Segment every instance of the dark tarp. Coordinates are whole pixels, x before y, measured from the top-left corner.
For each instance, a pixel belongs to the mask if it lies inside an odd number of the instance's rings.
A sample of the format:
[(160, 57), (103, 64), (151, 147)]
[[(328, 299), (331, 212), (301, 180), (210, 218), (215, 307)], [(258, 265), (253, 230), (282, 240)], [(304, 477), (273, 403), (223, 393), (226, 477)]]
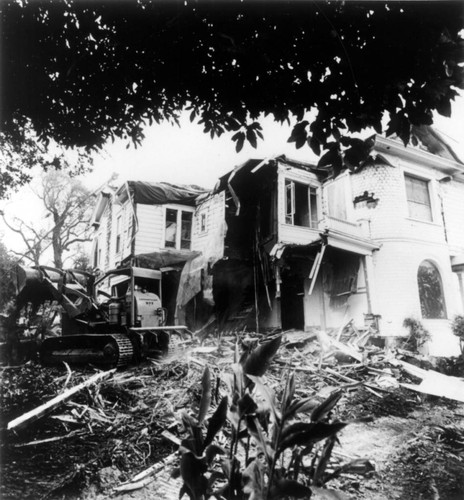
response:
[(134, 203), (154, 205), (158, 204), (173, 203), (178, 203), (186, 205), (194, 206), (197, 197), (209, 192), (196, 186), (178, 186), (163, 182), (157, 183), (152, 183), (137, 181), (128, 181), (129, 189), (133, 198)]
[(135, 256), (138, 266), (156, 269), (171, 266), (178, 264), (182, 264), (200, 255), (202, 252), (186, 250), (164, 249), (156, 252), (144, 254), (139, 254)]

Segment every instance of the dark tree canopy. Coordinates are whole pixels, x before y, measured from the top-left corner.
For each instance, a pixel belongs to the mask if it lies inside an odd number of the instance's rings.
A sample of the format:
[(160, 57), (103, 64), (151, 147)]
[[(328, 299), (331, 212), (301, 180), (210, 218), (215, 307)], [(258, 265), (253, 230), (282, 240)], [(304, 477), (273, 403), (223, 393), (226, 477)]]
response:
[[(390, 118), (387, 134), (396, 133), (407, 143), (411, 125), (432, 124), (432, 110), (450, 116), (450, 102), (456, 95), (456, 87), (463, 88), (464, 44), (458, 33), (464, 27), (462, 2), (390, 2), (246, 1), (232, 0), (225, 2), (189, 1), (86, 1), (24, 0), (20, 3), (4, 0), (1, 4), (2, 39), (1, 126), (4, 133), (15, 134), (27, 118), (42, 139), (52, 138), (64, 145), (97, 148), (115, 137), (128, 138), (136, 143), (141, 140), (143, 124), (168, 120), (175, 121), (181, 109), (190, 109), (192, 119), (199, 119), (205, 131), (213, 136), (232, 130), (239, 149), (246, 139), (254, 146), (261, 133), (257, 120), (263, 112), (281, 122), (293, 117), (298, 121), (291, 138), (299, 148), (307, 142), (317, 154), (329, 139), (373, 126), (380, 134), (382, 113), (388, 111)], [(316, 119), (309, 124), (304, 116), (312, 109), (316, 109)]]

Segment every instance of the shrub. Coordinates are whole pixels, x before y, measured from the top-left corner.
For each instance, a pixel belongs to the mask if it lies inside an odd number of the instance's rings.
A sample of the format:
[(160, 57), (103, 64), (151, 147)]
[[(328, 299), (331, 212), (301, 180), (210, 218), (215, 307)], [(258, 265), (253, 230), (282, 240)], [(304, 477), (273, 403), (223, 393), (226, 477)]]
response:
[[(183, 480), (180, 498), (186, 493), (192, 500), (202, 500), (211, 497), (234, 500), (255, 499), (309, 498), (314, 491), (320, 491), (329, 480), (338, 476), (343, 472), (365, 472), (373, 469), (369, 461), (356, 460), (329, 473), (325, 472), (339, 432), (347, 423), (331, 421), (331, 412), (343, 394), (341, 390), (334, 391), (322, 404), (311, 398), (296, 399), (294, 374), (288, 375), (279, 405), (272, 390), (265, 384), (261, 378), (280, 344), (280, 336), (271, 340), (262, 344), (240, 360), (236, 350), (233, 372), (222, 377), (230, 393), (223, 397), (211, 417), (207, 419), (211, 398), (211, 379), (209, 369), (205, 369), (202, 380), (202, 394), (198, 415), (195, 419), (185, 411), (181, 417), (188, 436), (182, 440), (180, 449), (181, 457), (179, 472)], [(220, 431), (224, 431), (225, 448), (214, 442)], [(340, 498), (335, 491), (325, 490), (333, 498)], [(302, 414), (311, 415), (305, 421), (297, 420)], [(215, 459), (218, 455), (222, 456), (219, 467), (215, 465)]]
[(461, 352), (464, 356), (464, 316), (462, 315), (456, 315), (453, 320), (451, 326), (453, 334), (459, 337), (460, 341)]
[(420, 321), (412, 317), (404, 318), (403, 325), (404, 327), (409, 329), (409, 336), (402, 346), (413, 351), (416, 351), (428, 341), (431, 339), (431, 336), (427, 329), (424, 327)]

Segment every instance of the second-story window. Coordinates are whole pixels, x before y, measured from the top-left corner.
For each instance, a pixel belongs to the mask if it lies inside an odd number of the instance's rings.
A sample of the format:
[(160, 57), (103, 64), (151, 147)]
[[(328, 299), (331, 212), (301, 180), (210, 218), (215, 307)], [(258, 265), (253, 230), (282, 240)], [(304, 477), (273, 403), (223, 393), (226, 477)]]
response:
[(429, 181), (406, 174), (405, 175), (406, 192), (409, 215), (412, 218), (425, 221), (432, 221), (432, 212), (429, 188)]
[(192, 220), (192, 212), (187, 212), (181, 211), (181, 234), (180, 249), (190, 249), (191, 247)]
[(181, 210), (166, 208), (165, 231), (165, 247), (169, 248), (186, 249), (191, 249), (192, 221), (193, 213)]
[(328, 215), (336, 219), (344, 221), (348, 219), (347, 204), (347, 196), (346, 194), (348, 178), (346, 177), (339, 177), (329, 184), (327, 185), (326, 190), (327, 201)]
[(177, 233), (177, 220), (178, 210), (172, 209), (166, 209), (166, 214), (165, 237), (165, 247), (169, 247), (174, 248), (176, 247)]
[(317, 228), (318, 222), (318, 208), (317, 191), (315, 187), (301, 183), (286, 179), (285, 181), (286, 213), (285, 220), (286, 224), (304, 227)]

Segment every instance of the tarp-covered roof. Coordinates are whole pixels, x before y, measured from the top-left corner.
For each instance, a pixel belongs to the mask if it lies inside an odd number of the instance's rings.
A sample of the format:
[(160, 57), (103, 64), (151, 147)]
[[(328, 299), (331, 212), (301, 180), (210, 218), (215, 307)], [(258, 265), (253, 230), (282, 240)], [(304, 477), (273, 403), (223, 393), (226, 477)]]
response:
[(155, 252), (135, 255), (139, 266), (144, 267), (148, 267), (158, 269), (183, 263), (200, 255), (202, 252), (186, 250), (181, 250), (168, 248)]
[(138, 181), (127, 181), (134, 203), (155, 205), (159, 204), (176, 203), (187, 205), (194, 206), (197, 198), (209, 191), (196, 186), (185, 186), (175, 185), (163, 182), (157, 183), (153, 183)]

